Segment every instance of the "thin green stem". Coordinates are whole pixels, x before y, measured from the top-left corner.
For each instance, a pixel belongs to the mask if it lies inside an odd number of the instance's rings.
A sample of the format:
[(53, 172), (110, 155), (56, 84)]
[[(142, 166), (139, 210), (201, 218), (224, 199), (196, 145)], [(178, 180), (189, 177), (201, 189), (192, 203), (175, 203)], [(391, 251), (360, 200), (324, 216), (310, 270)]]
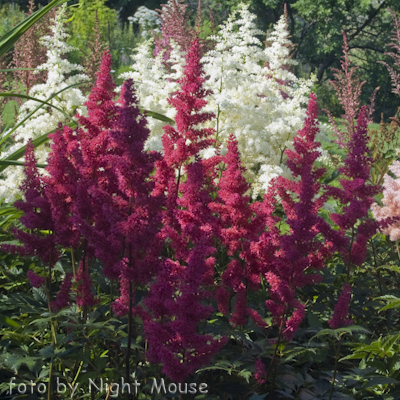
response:
[(333, 377), (332, 377), (330, 393), (329, 400), (333, 400), (332, 399), (334, 388), (336, 377), (338, 364), (340, 355), (340, 351), (341, 343), (342, 336), (340, 336), (337, 348), (335, 350), (335, 361)]

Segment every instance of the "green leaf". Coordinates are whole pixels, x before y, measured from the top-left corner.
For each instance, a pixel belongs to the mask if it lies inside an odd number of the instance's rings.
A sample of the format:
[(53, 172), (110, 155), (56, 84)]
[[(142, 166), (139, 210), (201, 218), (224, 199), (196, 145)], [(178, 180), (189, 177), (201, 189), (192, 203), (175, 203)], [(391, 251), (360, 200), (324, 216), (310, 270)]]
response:
[(399, 384), (400, 382), (397, 380), (392, 378), (386, 377), (375, 377), (371, 379), (364, 385), (364, 388), (369, 388), (378, 385), (397, 384)]
[(147, 116), (166, 122), (173, 125), (174, 123), (175, 125), (175, 121), (164, 115), (159, 113), (148, 110), (147, 110), (140, 108), (140, 111)]
[(350, 325), (345, 327), (336, 329), (335, 332), (339, 333), (338, 334), (342, 333), (346, 333), (353, 334), (353, 332), (361, 332), (371, 334), (371, 331), (361, 326), (355, 325)]
[(7, 366), (8, 366), (13, 369), (13, 370), (18, 371), (19, 368), (24, 361), (24, 357), (12, 356), (5, 360)]
[(257, 394), (253, 394), (250, 398), (249, 400), (261, 400), (266, 399), (264, 398), (268, 395), (266, 394), (261, 395)]
[(333, 171), (330, 177), (328, 177), (324, 180), (324, 184), (328, 184), (337, 178), (340, 174), (341, 173), (337, 170), (336, 170), (334, 171)]
[(28, 100), (32, 100), (54, 108), (63, 114), (67, 119), (71, 119), (72, 117), (64, 111), (58, 107), (53, 105), (52, 104), (42, 100), (36, 98), (21, 94), (13, 93), (0, 93), (0, 97), (13, 97), (22, 98)]
[[(21, 161), (7, 160), (0, 160), (0, 165), (11, 166), (9, 165), (16, 166), (21, 166), (23, 167), (25, 163)], [(46, 164), (34, 164), (39, 168), (44, 168), (48, 165)]]
[(3, 315), (0, 314), (0, 323), (6, 325), (7, 325), (14, 328), (20, 328), (21, 326), (21, 325), (12, 319)]
[(309, 312), (307, 316), (307, 319), (310, 327), (317, 327), (322, 328), (323, 324), (322, 323), (316, 315), (311, 312)]
[[(26, 146), (22, 146), (21, 148), (17, 150), (6, 158), (0, 161), (6, 161), (17, 160), (23, 156), (25, 154), (26, 150)], [(58, 129), (54, 129), (54, 130), (48, 132), (42, 135), (35, 139), (32, 143), (34, 147), (37, 147), (45, 143), (49, 140), (48, 135), (55, 132)], [(72, 128), (76, 126), (76, 124), (72, 122), (65, 125), (68, 126)], [(2, 172), (7, 166), (5, 165), (1, 166), (1, 163), (0, 166), (0, 172)]]
[(386, 338), (385, 339), (382, 344), (383, 349), (386, 354), (393, 351), (393, 346), (400, 338), (400, 333), (396, 335), (392, 335)]
[(49, 345), (42, 349), (41, 349), (39, 353), (42, 357), (47, 358), (52, 358), (54, 355), (54, 351), (53, 347)]
[[(385, 269), (395, 272), (400, 273), (400, 267), (397, 265), (380, 265), (382, 266), (378, 266), (377, 269)], [(381, 296), (384, 297), (386, 296)]]
[[(90, 81), (79, 82), (68, 86), (51, 95), (50, 97), (46, 99), (44, 103), (43, 103), (37, 107), (22, 120), (3, 137), (1, 138), (0, 143), (1, 144), (7, 139), (11, 136), (12, 133), (27, 120), (37, 111), (41, 108), (53, 98), (55, 97), (62, 92), (70, 88), (75, 87), (92, 82), (94, 80)], [(75, 126), (78, 123), (74, 122), (73, 122)]]
[(338, 335), (336, 331), (332, 329), (323, 329), (321, 330), (309, 340), (310, 343), (312, 339), (322, 336), (331, 336), (337, 339), (339, 339)]
[(24, 20), (17, 25), (12, 29), (4, 34), (0, 39), (0, 57), (7, 52), (29, 28), (42, 18), (45, 14), (55, 7), (56, 7), (68, 0), (52, 0), (49, 4), (33, 13)]

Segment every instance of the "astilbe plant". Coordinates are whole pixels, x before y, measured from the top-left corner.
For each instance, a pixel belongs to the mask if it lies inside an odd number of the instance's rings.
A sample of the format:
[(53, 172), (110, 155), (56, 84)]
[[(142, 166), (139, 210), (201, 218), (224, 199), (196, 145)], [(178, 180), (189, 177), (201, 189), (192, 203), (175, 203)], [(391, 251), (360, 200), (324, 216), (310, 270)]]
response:
[(387, 63), (383, 61), (377, 61), (384, 65), (385, 65), (388, 70), (391, 77), (392, 83), (392, 92), (400, 96), (400, 77), (399, 73), (400, 65), (400, 24), (398, 18), (396, 14), (393, 10), (389, 9), (393, 17), (394, 23), (394, 30), (392, 31), (391, 42), (389, 45), (394, 51), (386, 53), (384, 54), (389, 56), (393, 59), (394, 63), (394, 68)]
[(400, 224), (398, 220), (400, 213), (400, 200), (399, 196), (400, 192), (400, 162), (395, 160), (389, 168), (389, 169), (395, 177), (394, 178), (388, 174), (384, 174), (382, 207), (376, 203), (371, 206), (373, 214), (376, 220), (380, 222), (392, 218), (397, 218), (397, 220), (392, 222), (382, 229), (383, 233), (389, 236), (391, 241), (397, 241), (400, 237)]
[(163, 57), (165, 61), (169, 61), (172, 48), (170, 43), (172, 39), (177, 43), (182, 51), (187, 52), (196, 36), (195, 30), (189, 26), (189, 15), (186, 9), (187, 9), (188, 5), (184, 4), (184, 0), (169, 0), (168, 3), (163, 5), (161, 10), (155, 10), (159, 12), (161, 21), (161, 38), (154, 34), (155, 40), (154, 56), (157, 56), (159, 53), (164, 52)]
[(77, 300), (80, 306), (85, 308), (94, 306), (96, 302), (91, 294), (90, 266), (98, 243), (91, 240), (90, 233), (93, 226), (97, 228), (104, 225), (100, 205), (96, 202), (91, 193), (92, 188), (109, 189), (110, 182), (107, 178), (103, 157), (107, 153), (108, 137), (108, 131), (112, 126), (116, 119), (117, 108), (114, 99), (115, 94), (113, 90), (115, 85), (110, 74), (111, 66), (111, 57), (109, 52), (105, 52), (96, 83), (88, 100), (85, 104), (88, 110), (88, 117), (79, 116), (78, 120), (81, 126), (74, 130), (67, 126), (56, 131), (52, 136), (52, 150), (47, 168), (49, 176), (45, 178), (47, 185), (46, 194), (50, 202), (52, 216), (56, 229), (56, 239), (59, 244), (76, 250), (81, 249), (83, 254), (79, 264), (79, 269), (75, 277), (78, 281), (77, 292)]
[[(271, 312), (275, 322), (280, 328), (280, 339), (282, 334), (289, 341), (299, 327), (305, 315), (305, 306), (296, 297), (296, 289), (311, 284), (319, 282), (322, 277), (318, 271), (324, 268), (326, 259), (331, 255), (332, 249), (331, 241), (333, 237), (343, 244), (340, 238), (317, 213), (323, 204), (324, 198), (316, 198), (322, 186), (318, 181), (325, 172), (323, 168), (314, 168), (313, 164), (319, 156), (319, 144), (315, 139), (318, 129), (317, 119), (318, 115), (316, 96), (312, 93), (308, 106), (304, 128), (298, 132), (293, 144), (294, 150), (286, 150), (288, 159), (287, 164), (296, 180), (292, 180), (282, 177), (275, 179), (259, 208), (259, 212), (266, 218), (266, 224), (270, 227), (270, 231), (260, 236), (259, 240), (253, 244), (253, 250), (262, 262), (262, 271), (270, 286), (269, 290), (271, 299), (266, 302), (267, 309)], [(289, 227), (289, 233), (282, 234), (275, 228), (279, 220), (273, 213), (278, 195), (287, 217), (286, 222)], [(329, 239), (324, 242), (316, 237), (322, 230)]]
[[(21, 82), (28, 94), (33, 85), (46, 82), (47, 77), (47, 71), (17, 70), (21, 68), (36, 68), (46, 62), (46, 52), (47, 50), (43, 43), (40, 42), (39, 37), (51, 35), (50, 26), (50, 18), (55, 16), (53, 11), (35, 24), (14, 44), (13, 57), (9, 67), (15, 69), (13, 72), (14, 79), (14, 84)], [(29, 7), (27, 17), (34, 12), (35, 5), (34, 0), (30, 0), (28, 6)]]
[[(46, 195), (46, 185), (38, 171), (32, 141), (28, 141), (25, 155), (24, 172), (26, 177), (20, 188), (26, 198), (13, 203), (15, 207), (25, 213), (20, 217), (20, 221), (28, 231), (15, 228), (13, 231), (14, 236), (22, 245), (2, 245), (1, 249), (6, 252), (15, 253), (25, 256), (36, 256), (42, 261), (44, 274), (47, 278), (48, 292), (48, 302), (50, 308), (51, 290), (50, 292), (51, 284), (52, 268), (57, 261), (59, 256), (54, 235), (55, 227), (52, 217), (50, 203)], [(32, 271), (28, 271), (28, 277), (33, 287), (40, 287), (43, 283), (43, 277), (39, 277)], [(41, 233), (48, 230), (47, 234)]]
[[(168, 101), (177, 110), (175, 118), (176, 128), (168, 125), (163, 128), (165, 132), (162, 138), (164, 153), (162, 160), (158, 161), (155, 175), (156, 183), (156, 194), (168, 191), (167, 202), (168, 200), (166, 218), (172, 218), (171, 213), (175, 206), (179, 191), (179, 187), (184, 170), (185, 165), (202, 150), (213, 144), (214, 140), (210, 138), (214, 132), (212, 128), (198, 128), (197, 125), (209, 120), (215, 115), (202, 111), (206, 103), (205, 97), (210, 93), (203, 88), (204, 78), (204, 72), (200, 63), (199, 46), (199, 40), (195, 39), (186, 57), (186, 63), (183, 76), (178, 82), (181, 86), (181, 90), (173, 94)], [(168, 225), (169, 220), (165, 220), (163, 224)]]
[(144, 321), (144, 327), (150, 347), (148, 354), (149, 360), (163, 365), (163, 372), (172, 379), (179, 382), (183, 381), (198, 368), (209, 363), (211, 359), (225, 343), (225, 339), (214, 339), (211, 335), (198, 333), (198, 330), (212, 313), (212, 307), (203, 304), (205, 300), (211, 298), (210, 286), (213, 287), (213, 272), (215, 260), (213, 256), (216, 252), (213, 241), (217, 227), (217, 219), (212, 214), (208, 207), (211, 197), (203, 184), (204, 178), (203, 165), (199, 162), (195, 162), (188, 167), (187, 180), (182, 186), (182, 196), (178, 201), (179, 210), (175, 211), (180, 230), (173, 233), (182, 237), (181, 246), (175, 249), (175, 260), (169, 259), (165, 260), (155, 283), (151, 285), (149, 294), (145, 301), (145, 305), (151, 313), (152, 317)]
[(265, 229), (264, 220), (256, 217), (255, 210), (250, 203), (250, 196), (246, 195), (250, 188), (243, 175), (244, 169), (241, 163), (236, 140), (232, 134), (227, 144), (228, 152), (223, 161), (227, 168), (222, 173), (219, 183), (218, 198), (208, 207), (219, 215), (220, 232), (222, 245), (226, 248), (230, 261), (226, 269), (221, 276), (221, 284), (217, 291), (217, 296), (219, 311), (224, 314), (229, 314), (229, 305), (231, 294), (227, 291), (232, 289), (236, 296), (235, 306), (230, 321), (235, 325), (245, 326), (249, 315), (253, 318), (254, 322), (262, 327), (266, 326), (265, 322), (255, 310), (247, 307), (247, 290), (258, 290), (260, 282), (260, 275), (259, 266), (251, 250), (252, 242), (255, 242)]
[(346, 34), (343, 31), (343, 54), (341, 62), (341, 70), (334, 68), (336, 81), (335, 79), (330, 81), (337, 94), (340, 103), (345, 111), (342, 117), (344, 120), (346, 130), (343, 132), (339, 129), (334, 121), (332, 114), (328, 110), (324, 110), (328, 115), (336, 136), (337, 136), (336, 141), (342, 148), (346, 147), (347, 143), (350, 139), (354, 129), (354, 122), (360, 107), (360, 97), (363, 85), (366, 83), (359, 80), (359, 75), (356, 74), (358, 67), (351, 67), (349, 57), (349, 47)]
[(99, 24), (99, 20), (97, 14), (97, 9), (94, 13), (94, 18), (95, 22), (93, 31), (92, 31), (86, 44), (87, 51), (82, 50), (85, 56), (82, 64), (89, 79), (94, 82), (88, 84), (83, 88), (90, 92), (93, 87), (94, 87), (97, 76), (97, 73), (100, 69), (104, 51), (108, 50), (107, 49), (107, 44), (101, 40), (101, 32)]
[(331, 213), (331, 219), (338, 227), (346, 242), (344, 246), (338, 244), (337, 249), (342, 254), (347, 270), (346, 286), (344, 287), (333, 316), (330, 322), (331, 327), (338, 327), (342, 324), (347, 324), (351, 321), (347, 317), (347, 309), (344, 305), (346, 299), (350, 301), (351, 288), (348, 284), (351, 270), (357, 266), (361, 266), (366, 257), (367, 249), (367, 242), (376, 232), (378, 226), (376, 222), (369, 217), (368, 213), (374, 201), (373, 196), (379, 192), (380, 186), (370, 184), (369, 179), (371, 164), (371, 159), (368, 155), (369, 150), (367, 146), (368, 142), (367, 126), (368, 122), (368, 107), (362, 106), (359, 113), (356, 126), (353, 128), (353, 132), (347, 145), (348, 153), (343, 167), (338, 168), (343, 177), (340, 181), (341, 187), (329, 187), (327, 193), (339, 201), (342, 206), (342, 213)]
[(87, 226), (87, 237), (90, 243), (95, 243), (95, 255), (104, 265), (106, 275), (112, 278), (120, 278), (123, 295), (115, 303), (114, 308), (119, 315), (125, 315), (129, 309), (129, 298), (125, 292), (127, 280), (133, 287), (147, 284), (150, 278), (157, 272), (158, 258), (161, 251), (161, 242), (157, 236), (161, 223), (160, 209), (165, 196), (153, 196), (154, 181), (150, 178), (154, 168), (155, 161), (160, 158), (158, 153), (145, 153), (143, 149), (149, 132), (146, 126), (146, 118), (141, 115), (137, 103), (132, 80), (127, 80), (123, 86), (117, 110), (117, 115), (112, 127), (108, 131), (108, 139), (107, 152), (102, 154), (103, 162), (103, 167), (107, 172), (107, 180), (113, 185), (91, 187), (90, 193), (100, 214), (96, 216), (96, 221), (104, 221), (91, 227)]
[[(155, 282), (150, 287), (150, 292), (144, 303), (148, 314), (144, 321), (144, 327), (149, 343), (148, 360), (163, 364), (163, 370), (170, 378), (181, 382), (202, 365), (208, 363), (224, 342), (205, 334), (201, 335), (197, 331), (200, 323), (208, 318), (213, 309), (201, 303), (212, 294), (205, 288), (213, 284), (212, 273), (215, 260), (212, 256), (216, 251), (212, 238), (217, 234), (217, 220), (208, 207), (211, 199), (206, 182), (207, 168), (198, 160), (194, 161), (200, 151), (214, 142), (209, 137), (214, 133), (212, 129), (199, 129), (197, 125), (211, 118), (213, 114), (201, 112), (206, 103), (204, 99), (207, 93), (203, 88), (204, 74), (200, 62), (199, 40), (195, 39), (187, 54), (184, 75), (180, 81), (181, 89), (171, 97), (170, 102), (178, 110), (175, 118), (176, 128), (167, 125), (163, 136), (164, 158), (156, 163), (156, 181), (155, 194), (167, 193), (166, 209), (163, 214), (163, 224), (162, 235), (173, 252), (175, 257), (164, 259)], [(187, 173), (187, 180), (183, 182), (184, 167)]]
[(5, 245), (4, 251), (17, 251), (21, 254), (28, 255), (35, 255), (43, 261), (43, 263), (53, 265), (57, 258), (57, 253), (53, 234), (45, 235), (39, 233), (40, 230), (54, 232), (55, 228), (51, 216), (51, 212), (50, 205), (45, 195), (45, 185), (38, 172), (32, 141), (29, 141), (27, 147), (25, 157), (24, 170), (26, 177), (21, 186), (21, 189), (24, 194), (25, 198), (14, 203), (15, 207), (25, 213), (20, 219), (21, 223), (28, 229), (34, 231), (30, 233), (15, 228), (14, 232), (15, 237), (22, 242), (23, 246)]

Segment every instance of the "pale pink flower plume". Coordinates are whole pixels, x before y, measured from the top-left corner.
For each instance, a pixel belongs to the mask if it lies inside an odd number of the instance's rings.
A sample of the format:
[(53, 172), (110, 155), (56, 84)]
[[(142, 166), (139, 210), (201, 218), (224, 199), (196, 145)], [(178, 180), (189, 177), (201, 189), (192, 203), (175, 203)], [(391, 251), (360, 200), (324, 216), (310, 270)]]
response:
[[(380, 221), (387, 218), (391, 218), (400, 216), (400, 161), (395, 161), (389, 168), (392, 173), (396, 176), (396, 180), (389, 175), (387, 173), (384, 178), (384, 186), (382, 203), (385, 205), (382, 207), (375, 203), (371, 206), (372, 212), (376, 220)], [(397, 241), (400, 237), (400, 220), (399, 220), (382, 229), (383, 233), (389, 236), (391, 241)]]

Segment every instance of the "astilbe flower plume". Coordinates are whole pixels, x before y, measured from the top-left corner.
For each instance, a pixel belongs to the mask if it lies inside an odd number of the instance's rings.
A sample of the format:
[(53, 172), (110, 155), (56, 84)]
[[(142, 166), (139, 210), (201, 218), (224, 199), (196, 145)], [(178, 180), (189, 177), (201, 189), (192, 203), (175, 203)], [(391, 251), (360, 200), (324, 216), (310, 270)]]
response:
[[(140, 112), (135, 94), (132, 80), (127, 80), (122, 87), (116, 118), (111, 129), (108, 130), (107, 145), (107, 152), (102, 154), (102, 165), (106, 172), (105, 177), (110, 184), (93, 186), (89, 190), (95, 205), (95, 225), (85, 225), (85, 235), (93, 247), (97, 258), (103, 263), (106, 276), (113, 278), (120, 278), (122, 296), (117, 302), (116, 307), (122, 304), (129, 304), (127, 297), (128, 281), (133, 285), (145, 285), (158, 270), (158, 258), (161, 251), (162, 242), (158, 236), (161, 225), (161, 207), (164, 201), (164, 195), (153, 196), (154, 181), (150, 178), (155, 166), (155, 161), (161, 157), (158, 153), (144, 153), (144, 144), (150, 132), (146, 127), (146, 119)], [(122, 307), (118, 313), (122, 315)], [(124, 257), (121, 265), (120, 258)]]
[[(54, 234), (55, 228), (52, 218), (50, 204), (45, 192), (46, 186), (36, 166), (36, 162), (32, 140), (27, 143), (25, 155), (24, 170), (26, 177), (20, 188), (25, 197), (25, 200), (19, 200), (13, 204), (18, 209), (25, 213), (20, 217), (20, 222), (31, 232), (18, 229), (13, 230), (15, 238), (21, 242), (22, 246), (10, 245), (2, 245), (1, 248), (5, 251), (14, 253), (18, 253), (24, 256), (36, 256), (41, 259), (45, 266), (52, 267), (56, 262), (58, 258)], [(49, 231), (50, 233), (45, 235), (40, 233), (40, 231)]]
[[(95, 21), (93, 30), (90, 34), (89, 38), (86, 44), (87, 49), (86, 53), (84, 50), (85, 57), (83, 62), (83, 66), (90, 80), (96, 80), (97, 73), (100, 69), (104, 53), (107, 49), (107, 44), (101, 40), (101, 33), (99, 24), (99, 20), (97, 14), (97, 10), (94, 10), (94, 19)], [(85, 87), (89, 92), (94, 87), (95, 83), (93, 82), (86, 85)]]
[(98, 303), (98, 299), (96, 299), (93, 293), (93, 287), (90, 275), (85, 269), (84, 260), (80, 260), (79, 267), (75, 280), (77, 282), (76, 295), (76, 304), (81, 307), (94, 307)]
[(257, 383), (261, 385), (265, 383), (266, 381), (265, 376), (266, 378), (266, 373), (265, 366), (261, 359), (257, 359), (256, 363), (255, 364), (255, 369), (254, 376), (257, 382)]
[[(269, 291), (271, 299), (266, 301), (266, 306), (286, 339), (290, 340), (299, 327), (305, 315), (305, 306), (296, 297), (296, 289), (321, 281), (322, 276), (316, 273), (325, 266), (325, 261), (332, 251), (331, 239), (342, 244), (344, 243), (340, 235), (336, 234), (317, 213), (325, 201), (324, 197), (318, 198), (319, 191), (321, 186), (318, 181), (325, 171), (323, 168), (315, 168), (313, 164), (320, 154), (318, 150), (319, 144), (315, 139), (318, 129), (317, 121), (318, 111), (315, 94), (311, 94), (308, 106), (304, 129), (300, 130), (294, 140), (294, 150), (285, 150), (288, 158), (287, 164), (296, 180), (292, 180), (282, 177), (275, 179), (259, 208), (259, 212), (266, 220), (266, 224), (270, 227), (270, 231), (260, 236), (259, 240), (253, 243), (252, 249), (262, 263), (261, 269), (270, 287)], [(277, 195), (280, 199), (287, 218), (286, 222), (289, 228), (289, 232), (283, 235), (276, 231), (275, 224), (280, 221), (272, 215)], [(324, 242), (317, 239), (318, 232), (323, 230), (329, 239)]]
[[(357, 266), (361, 266), (366, 257), (367, 249), (367, 242), (376, 232), (378, 224), (367, 216), (374, 200), (373, 196), (379, 192), (380, 186), (368, 184), (372, 159), (368, 155), (369, 150), (367, 146), (368, 142), (367, 128), (368, 120), (368, 110), (367, 106), (362, 106), (358, 115), (357, 124), (353, 129), (352, 135), (348, 144), (348, 153), (344, 165), (339, 170), (344, 177), (340, 181), (341, 187), (329, 187), (327, 193), (337, 199), (342, 205), (342, 213), (331, 213), (331, 220), (339, 227), (345, 243), (337, 248), (342, 255), (347, 268), (347, 285), (351, 269)], [(351, 287), (346, 285), (340, 296), (332, 318), (329, 323), (331, 327), (341, 324), (348, 325), (352, 321), (346, 318), (349, 304), (345, 308), (345, 301), (350, 302), (351, 296)]]
[(328, 321), (329, 325), (332, 329), (336, 329), (353, 323), (351, 319), (347, 318), (349, 310), (349, 302), (350, 304), (352, 290), (350, 284), (347, 283), (343, 288), (336, 305), (334, 311), (332, 318)]
[(391, 42), (388, 46), (395, 50), (384, 54), (389, 56), (393, 59), (394, 63), (394, 68), (387, 63), (383, 61), (377, 61), (386, 66), (390, 74), (392, 83), (392, 92), (400, 96), (400, 76), (399, 72), (400, 68), (400, 24), (397, 16), (395, 12), (389, 8), (394, 20), (394, 29), (391, 36)]
[[(368, 212), (374, 200), (373, 196), (379, 192), (380, 187), (377, 185), (372, 185), (368, 183), (372, 159), (368, 155), (369, 150), (367, 146), (368, 142), (367, 128), (368, 120), (368, 110), (366, 106), (362, 106), (358, 116), (357, 125), (354, 129), (348, 145), (349, 150), (343, 166), (339, 170), (344, 177), (340, 180), (341, 188), (329, 187), (327, 192), (340, 201), (343, 206), (341, 214), (337, 213), (330, 214), (332, 221), (339, 226), (343, 232), (351, 230), (351, 233), (347, 239), (347, 245), (341, 251), (345, 257), (345, 261), (349, 268), (353, 265), (360, 266), (364, 260), (366, 255), (366, 241), (376, 232), (377, 224), (372, 220), (368, 218)], [(355, 228), (358, 221), (362, 222)]]
[(102, 164), (103, 160), (101, 156), (107, 152), (107, 129), (111, 128), (116, 116), (117, 108), (113, 100), (115, 95), (114, 91), (115, 85), (110, 74), (111, 68), (111, 57), (109, 52), (105, 52), (96, 84), (91, 93), (88, 100), (85, 104), (88, 110), (88, 117), (79, 116), (78, 120), (81, 126), (74, 130), (65, 125), (63, 130), (59, 129), (52, 135), (52, 152), (49, 157), (47, 170), (50, 175), (47, 179), (48, 187), (48, 196), (51, 203), (52, 213), (57, 229), (57, 239), (61, 245), (77, 248), (79, 246), (84, 226), (94, 223), (95, 205), (88, 191), (92, 185), (106, 185), (110, 182), (104, 178), (105, 172)]
[[(207, 286), (213, 285), (213, 271), (215, 260), (213, 255), (216, 251), (212, 238), (218, 235), (218, 221), (207, 206), (211, 201), (210, 189), (213, 163), (204, 164), (198, 160), (191, 162), (200, 151), (213, 143), (209, 137), (214, 131), (195, 127), (211, 118), (212, 114), (201, 112), (206, 103), (204, 98), (207, 93), (202, 87), (204, 80), (199, 54), (199, 41), (195, 39), (187, 54), (184, 75), (180, 81), (181, 90), (174, 94), (169, 101), (178, 110), (175, 118), (176, 128), (167, 125), (163, 136), (164, 158), (156, 163), (157, 167), (155, 176), (156, 182), (154, 194), (167, 194), (166, 209), (163, 216), (163, 224), (162, 237), (167, 240), (173, 251), (174, 259), (168, 258), (163, 261), (155, 282), (150, 287), (150, 292), (144, 303), (147, 315), (144, 322), (144, 327), (149, 343), (148, 360), (163, 364), (163, 370), (171, 379), (180, 382), (202, 365), (209, 362), (213, 355), (224, 345), (224, 340), (216, 340), (206, 334), (200, 335), (197, 330), (200, 324), (209, 317), (212, 309), (202, 303), (212, 294)], [(187, 173), (186, 182), (181, 182), (184, 166)]]
[(28, 269), (27, 276), (32, 287), (39, 288), (45, 284), (45, 278), (38, 275), (33, 271)]
[[(21, 68), (36, 68), (46, 61), (46, 48), (39, 40), (39, 38), (46, 35), (50, 35), (50, 17), (54, 18), (54, 10), (53, 10), (36, 23), (14, 44), (13, 57), (9, 67), (15, 69), (13, 72), (15, 83), (20, 82), (25, 88), (27, 94), (34, 84), (45, 82), (47, 75), (47, 71), (18, 70)], [(35, 5), (34, 0), (30, 0), (28, 6), (29, 8), (26, 14), (27, 17), (31, 15), (34, 11)]]
[(337, 137), (336, 141), (343, 149), (347, 144), (351, 137), (354, 129), (354, 122), (357, 116), (360, 106), (360, 97), (363, 85), (367, 82), (361, 82), (356, 74), (358, 67), (350, 68), (349, 51), (349, 47), (346, 34), (343, 32), (343, 54), (341, 62), (342, 70), (334, 68), (334, 75), (336, 79), (330, 81), (338, 96), (339, 101), (344, 110), (344, 114), (342, 115), (346, 128), (346, 129), (343, 133), (334, 122), (332, 114), (328, 111), (324, 110), (327, 114)]
[(63, 282), (61, 284), (60, 289), (57, 295), (55, 300), (50, 303), (50, 306), (53, 311), (57, 312), (71, 304), (70, 291), (71, 293), (73, 273), (67, 273), (64, 278)]
[(172, 212), (176, 207), (176, 202), (179, 191), (179, 186), (183, 172), (183, 168), (192, 158), (199, 154), (200, 150), (205, 149), (215, 142), (210, 138), (215, 131), (210, 128), (199, 128), (195, 126), (211, 119), (215, 114), (200, 111), (207, 105), (204, 99), (209, 93), (203, 87), (204, 79), (204, 72), (200, 62), (199, 41), (195, 39), (186, 56), (186, 63), (183, 76), (179, 81), (182, 89), (175, 93), (168, 99), (169, 103), (175, 107), (177, 111), (175, 119), (176, 128), (168, 125), (163, 128), (165, 132), (162, 138), (164, 156), (162, 160), (157, 161), (155, 176), (156, 183), (155, 194), (168, 193), (166, 218), (163, 222), (165, 226), (173, 224)]
[(258, 289), (260, 282), (260, 276), (259, 266), (255, 257), (251, 250), (251, 243), (257, 240), (265, 229), (263, 219), (257, 217), (254, 208), (250, 204), (250, 196), (246, 195), (250, 188), (243, 175), (244, 169), (241, 163), (236, 139), (231, 135), (227, 144), (228, 152), (223, 160), (226, 166), (219, 182), (218, 196), (215, 202), (209, 204), (209, 208), (220, 216), (221, 241), (226, 248), (231, 260), (221, 277), (222, 281), (217, 293), (217, 299), (219, 299), (219, 310), (227, 314), (230, 297), (226, 292), (228, 288), (236, 292), (236, 301), (234, 310), (230, 320), (235, 325), (246, 325), (248, 314), (254, 319), (255, 323), (265, 328), (266, 323), (255, 310), (247, 308), (247, 293), (249, 289)]
[(163, 4), (161, 10), (157, 9), (160, 15), (161, 22), (161, 38), (154, 34), (155, 42), (154, 56), (156, 56), (163, 51), (165, 51), (163, 57), (166, 62), (169, 60), (172, 49), (170, 41), (173, 40), (180, 46), (181, 51), (187, 52), (190, 48), (193, 41), (196, 37), (196, 33), (194, 29), (189, 27), (189, 14), (186, 9), (187, 9), (188, 5), (184, 4), (184, 0), (170, 0), (167, 4)]
[[(182, 186), (182, 196), (178, 201), (179, 208), (176, 212), (180, 229), (173, 234), (182, 236), (181, 247), (176, 249), (175, 261), (169, 259), (165, 261), (155, 283), (150, 286), (150, 292), (145, 304), (152, 317), (146, 319), (144, 325), (150, 348), (148, 355), (150, 361), (163, 364), (163, 372), (175, 381), (182, 382), (192, 373), (203, 365), (209, 363), (214, 354), (225, 344), (225, 338), (218, 340), (207, 334), (198, 334), (198, 328), (212, 314), (212, 307), (203, 304), (204, 300), (211, 297), (211, 292), (207, 288), (211, 283), (209, 277), (209, 270), (214, 268), (215, 259), (211, 256), (217, 251), (213, 245), (213, 238), (216, 233), (217, 221), (208, 208), (211, 198), (203, 184), (204, 176), (202, 164), (198, 161), (188, 167), (187, 180)], [(191, 243), (190, 248), (187, 243)]]

